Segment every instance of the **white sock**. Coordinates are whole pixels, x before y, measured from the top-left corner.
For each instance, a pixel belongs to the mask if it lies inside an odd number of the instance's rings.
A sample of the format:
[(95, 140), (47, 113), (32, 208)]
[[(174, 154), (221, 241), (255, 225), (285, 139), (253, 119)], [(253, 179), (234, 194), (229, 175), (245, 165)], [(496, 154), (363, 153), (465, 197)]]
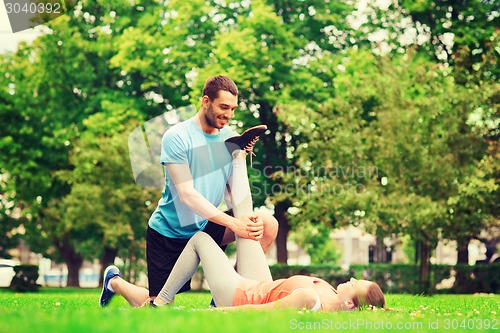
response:
[(160, 307), (165, 305), (167, 304), (157, 304), (156, 301), (156, 297), (153, 301), (153, 303), (155, 306)]
[(111, 280), (112, 280), (111, 278), (108, 282), (106, 288), (107, 286), (107, 289), (114, 293), (115, 293), (115, 292), (111, 286)]

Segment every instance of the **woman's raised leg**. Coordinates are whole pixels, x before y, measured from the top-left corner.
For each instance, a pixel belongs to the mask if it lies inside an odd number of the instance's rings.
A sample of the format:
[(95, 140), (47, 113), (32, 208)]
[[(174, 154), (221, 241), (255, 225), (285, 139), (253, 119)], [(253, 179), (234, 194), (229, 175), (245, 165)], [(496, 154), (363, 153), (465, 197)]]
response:
[[(236, 236), (237, 260), (237, 270), (240, 275), (248, 279), (266, 282), (272, 281), (271, 273), (264, 253), (262, 249), (261, 244), (257, 241)], [(253, 205), (247, 172), (246, 163), (246, 154), (241, 152), (233, 159), (233, 172), (230, 181), (230, 189), (232, 200), (234, 216), (237, 217), (244, 215), (253, 214)]]

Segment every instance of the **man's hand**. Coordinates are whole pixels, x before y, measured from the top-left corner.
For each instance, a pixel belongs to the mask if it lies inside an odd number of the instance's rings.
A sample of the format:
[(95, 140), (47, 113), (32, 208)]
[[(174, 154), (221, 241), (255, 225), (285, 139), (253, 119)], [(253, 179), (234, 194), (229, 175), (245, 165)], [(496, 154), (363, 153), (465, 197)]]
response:
[(261, 216), (257, 214), (251, 214), (247, 216), (249, 217), (249, 218), (252, 222), (251, 224), (247, 225), (247, 230), (249, 234), (252, 238), (256, 240), (260, 240), (263, 236), (264, 229), (264, 225), (263, 220)]
[(264, 229), (263, 220), (259, 215), (252, 213), (253, 214), (244, 215), (234, 219), (238, 222), (231, 228), (235, 234), (241, 237), (256, 240), (258, 241), (262, 238)]

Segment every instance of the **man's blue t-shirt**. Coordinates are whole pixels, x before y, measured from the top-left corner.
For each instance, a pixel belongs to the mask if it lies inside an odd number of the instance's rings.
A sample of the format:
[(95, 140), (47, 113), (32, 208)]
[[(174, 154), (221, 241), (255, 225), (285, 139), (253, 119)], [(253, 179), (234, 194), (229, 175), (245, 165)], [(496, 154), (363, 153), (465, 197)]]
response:
[[(224, 127), (218, 134), (212, 135), (203, 132), (191, 118), (168, 129), (163, 136), (160, 161), (163, 165), (170, 164), (187, 164), (190, 169), (195, 189), (217, 208), (221, 203), (229, 176), (231, 172), (232, 159), (224, 143), (225, 139), (239, 134), (228, 127)], [(208, 221), (195, 213), (180, 201), (177, 191), (170, 177), (166, 171), (165, 186), (157, 207), (149, 220), (149, 226), (153, 229), (166, 237), (186, 239), (191, 237), (197, 232), (204, 229)]]

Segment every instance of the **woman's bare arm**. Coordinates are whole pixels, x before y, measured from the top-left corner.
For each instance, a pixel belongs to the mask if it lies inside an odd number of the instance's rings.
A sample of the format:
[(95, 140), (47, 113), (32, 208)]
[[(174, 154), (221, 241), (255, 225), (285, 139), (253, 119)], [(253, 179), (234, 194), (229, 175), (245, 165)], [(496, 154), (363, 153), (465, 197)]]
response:
[(303, 288), (305, 289), (300, 289), (285, 297), (281, 299), (269, 303), (261, 304), (249, 304), (237, 306), (229, 307), (219, 307), (215, 309), (222, 310), (243, 310), (247, 309), (252, 310), (262, 310), (285, 309), (313, 309), (318, 301), (318, 296), (314, 290)]

